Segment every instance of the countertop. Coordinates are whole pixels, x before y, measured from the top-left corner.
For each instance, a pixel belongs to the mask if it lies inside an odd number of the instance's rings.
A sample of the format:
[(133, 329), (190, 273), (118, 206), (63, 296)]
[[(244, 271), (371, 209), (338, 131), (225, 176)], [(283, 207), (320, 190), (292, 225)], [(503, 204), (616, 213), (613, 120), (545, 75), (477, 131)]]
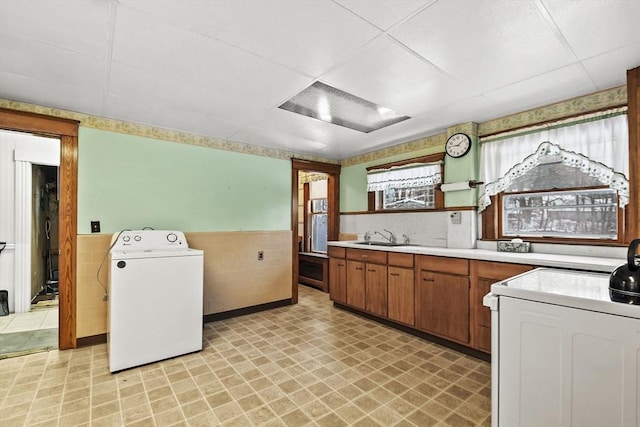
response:
[(500, 252), (484, 249), (459, 249), (423, 246), (392, 246), (364, 245), (355, 243), (355, 241), (329, 241), (329, 246), (381, 251), (407, 253), (479, 260), (531, 265), (534, 266), (581, 270), (609, 273), (627, 261), (623, 258), (611, 258), (553, 254), (538, 253), (534, 252), (524, 253)]

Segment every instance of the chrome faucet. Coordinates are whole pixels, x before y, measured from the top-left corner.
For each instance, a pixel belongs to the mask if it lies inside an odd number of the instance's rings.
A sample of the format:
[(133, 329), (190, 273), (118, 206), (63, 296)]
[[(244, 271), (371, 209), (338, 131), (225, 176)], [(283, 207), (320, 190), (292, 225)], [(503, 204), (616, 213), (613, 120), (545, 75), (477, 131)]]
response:
[(374, 234), (377, 234), (383, 237), (391, 243), (396, 243), (396, 238), (394, 234), (390, 231), (385, 229), (382, 230), (390, 234), (390, 236), (388, 237), (380, 232), (376, 231), (374, 231)]
[(406, 234), (402, 234), (402, 236), (404, 239), (404, 244), (408, 244), (410, 243), (410, 239), (408, 235)]

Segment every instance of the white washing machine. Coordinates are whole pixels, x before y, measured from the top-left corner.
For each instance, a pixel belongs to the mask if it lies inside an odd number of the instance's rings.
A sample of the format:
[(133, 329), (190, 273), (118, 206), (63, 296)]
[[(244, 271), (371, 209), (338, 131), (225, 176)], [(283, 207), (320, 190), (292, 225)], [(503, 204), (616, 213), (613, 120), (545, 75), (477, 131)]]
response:
[(203, 251), (189, 248), (184, 233), (177, 231), (153, 230), (133, 230), (114, 234), (110, 254), (108, 301), (108, 341), (109, 369), (113, 372), (193, 352), (202, 350), (203, 308)]

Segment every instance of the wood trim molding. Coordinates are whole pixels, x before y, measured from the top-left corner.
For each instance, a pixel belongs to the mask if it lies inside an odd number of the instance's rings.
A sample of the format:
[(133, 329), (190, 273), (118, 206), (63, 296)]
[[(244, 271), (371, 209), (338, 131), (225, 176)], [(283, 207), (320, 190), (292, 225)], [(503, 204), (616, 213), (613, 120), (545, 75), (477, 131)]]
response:
[(630, 193), (629, 204), (627, 207), (625, 243), (628, 243), (635, 238), (639, 237), (640, 205), (640, 173), (636, 165), (640, 164), (640, 66), (627, 71), (627, 86), (628, 108), (627, 114), (629, 129), (629, 163), (631, 167), (629, 169)]
[(328, 240), (339, 240), (340, 202), (340, 174), (341, 166), (339, 165), (296, 159), (291, 159), (292, 165), (292, 178), (291, 183), (292, 199), (292, 218), (291, 222), (292, 226), (292, 303), (298, 303), (299, 258), (298, 251), (298, 191), (299, 171), (320, 172), (328, 174), (328, 182), (327, 186), (328, 200)]
[(41, 134), (60, 137), (61, 143), (60, 176), (59, 237), (60, 246), (59, 265), (59, 349), (65, 349), (76, 348), (76, 288), (77, 214), (77, 178), (78, 126), (77, 121), (6, 109), (0, 109), (0, 129)]
[(442, 153), (438, 153), (424, 156), (416, 157), (404, 160), (398, 161), (372, 166), (366, 168), (367, 171), (382, 169), (388, 169), (392, 167), (396, 167), (414, 163), (432, 163), (444, 160), (445, 154), (443, 151)]
[(59, 178), (60, 193), (59, 212), (59, 248), (60, 252), (59, 259), (59, 275), (61, 283), (66, 283), (66, 286), (59, 286), (59, 334), (60, 348), (76, 348), (76, 269), (77, 241), (77, 181), (78, 137), (64, 135), (61, 140), (61, 158)]
[(79, 122), (74, 120), (59, 118), (33, 113), (0, 108), (0, 126), (2, 129), (39, 134), (59, 136), (73, 136), (77, 137)]

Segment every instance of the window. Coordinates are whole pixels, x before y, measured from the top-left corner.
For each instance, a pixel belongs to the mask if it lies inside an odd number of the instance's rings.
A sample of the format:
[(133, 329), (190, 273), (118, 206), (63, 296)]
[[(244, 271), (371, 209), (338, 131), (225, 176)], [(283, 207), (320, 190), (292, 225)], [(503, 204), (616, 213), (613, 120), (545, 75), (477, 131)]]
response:
[(367, 189), (369, 193), (369, 211), (381, 211), (394, 212), (402, 210), (421, 210), (442, 208), (444, 204), (443, 194), (438, 187), (442, 180), (442, 167), (444, 154), (439, 154), (367, 168)]
[(382, 191), (376, 192), (376, 205), (381, 207), (385, 210), (420, 209), (431, 209), (435, 208), (435, 186), (425, 186), (402, 188), (391, 187)]
[[(522, 237), (549, 241), (590, 240), (617, 242), (624, 240), (624, 209), (629, 200), (628, 161), (628, 131), (624, 110), (606, 113), (600, 117), (590, 117), (569, 123), (546, 127), (541, 131), (528, 131), (492, 140), (482, 140), (481, 153), (482, 177), (486, 183), (479, 201), (479, 211), (483, 212), (483, 238), (505, 238)], [(496, 205), (485, 211), (494, 201)]]
[(572, 238), (595, 239), (605, 239), (616, 240), (618, 236), (617, 194), (615, 190), (603, 189), (525, 193), (508, 194), (502, 197), (502, 235), (510, 237), (565, 237), (570, 234)]

